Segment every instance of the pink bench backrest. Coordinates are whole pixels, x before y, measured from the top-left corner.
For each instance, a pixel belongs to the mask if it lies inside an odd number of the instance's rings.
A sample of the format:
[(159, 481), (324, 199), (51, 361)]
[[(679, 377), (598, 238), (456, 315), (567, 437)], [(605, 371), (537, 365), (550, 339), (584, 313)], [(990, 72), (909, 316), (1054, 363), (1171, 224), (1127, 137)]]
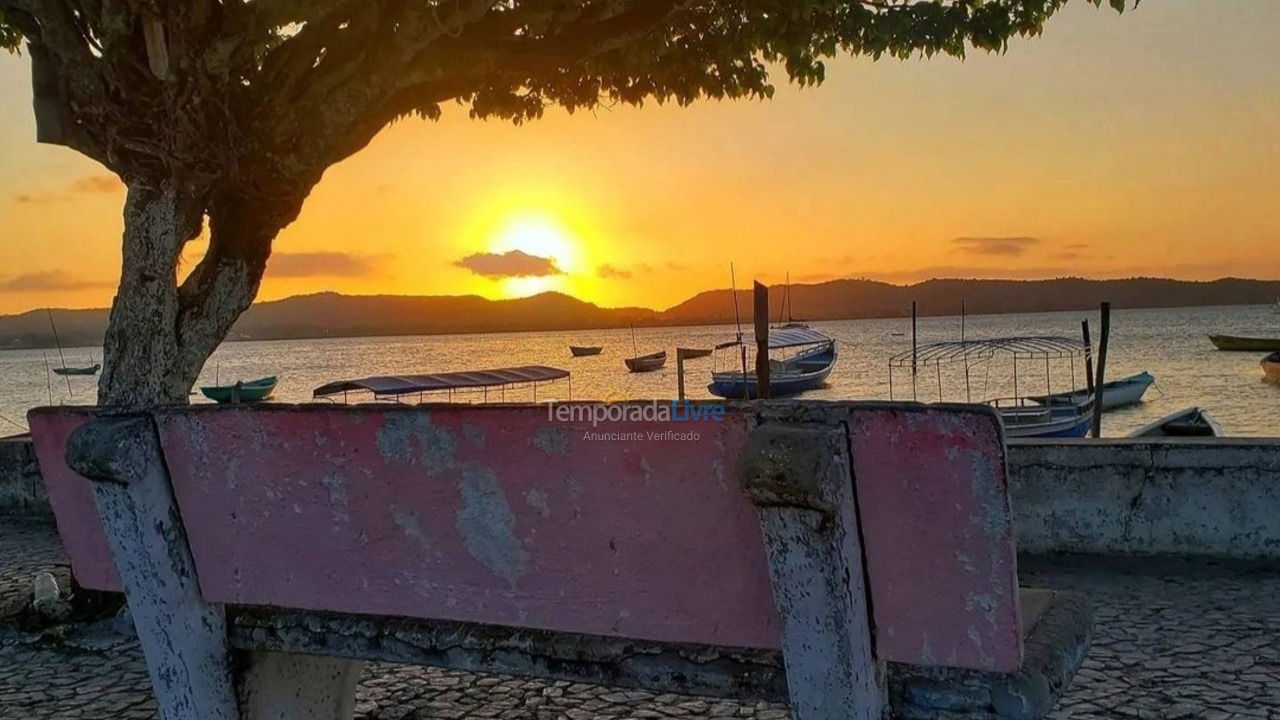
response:
[[(661, 641), (703, 643), (734, 647), (779, 648), (780, 638), (758, 518), (735, 475), (735, 464), (758, 417), (750, 408), (731, 409), (724, 422), (572, 424), (549, 421), (543, 406), (331, 407), (276, 406), (253, 409), (186, 409), (156, 413), (161, 440), (205, 599), (215, 602), (466, 621)], [(853, 405), (825, 407), (830, 418), (849, 427), (879, 656), (894, 661), (1008, 671), (1019, 667), (1021, 650), (1011, 527), (999, 425), (989, 414)], [(85, 481), (62, 462), (67, 434), (88, 416), (81, 410), (33, 412), (32, 428), (61, 533), (80, 583), (99, 590), (119, 587)], [(692, 433), (700, 440), (646, 439), (644, 433)]]

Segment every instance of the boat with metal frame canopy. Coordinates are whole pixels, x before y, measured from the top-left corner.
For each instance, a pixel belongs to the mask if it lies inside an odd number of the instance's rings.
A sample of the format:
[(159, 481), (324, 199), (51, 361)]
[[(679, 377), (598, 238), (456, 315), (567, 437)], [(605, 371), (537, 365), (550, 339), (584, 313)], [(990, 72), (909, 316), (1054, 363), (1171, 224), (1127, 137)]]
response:
[[(932, 369), (936, 381), (938, 402), (947, 401), (944, 391), (944, 372), (951, 378), (964, 377), (964, 402), (973, 402), (973, 370), (980, 367), (984, 370), (983, 396), (990, 386), (990, 370), (996, 357), (1007, 357), (1011, 362), (1012, 396), (992, 397), (978, 401), (996, 409), (1003, 420), (1007, 437), (1085, 437), (1091, 424), (1094, 400), (1092, 392), (1063, 403), (1041, 404), (1034, 398), (1054, 395), (1053, 369), (1068, 370), (1069, 376), (1058, 386), (1065, 389), (1076, 388), (1077, 366), (1085, 371), (1089, 348), (1081, 341), (1059, 336), (1024, 336), (934, 343), (897, 354), (890, 361), (890, 398), (895, 399), (895, 372), (909, 371), (911, 375), (911, 399), (920, 399), (920, 372)], [(1044, 373), (1043, 393), (1037, 388), (1035, 397), (1022, 393), (1026, 372), (1019, 371), (1030, 362)]]
[(508, 387), (531, 385), (533, 401), (537, 401), (538, 385), (568, 379), (568, 394), (572, 398), (572, 381), (570, 371), (546, 366), (531, 365), (507, 368), (417, 375), (389, 376), (377, 376), (353, 380), (336, 381), (320, 386), (313, 391), (313, 397), (329, 399), (341, 393), (344, 403), (351, 392), (367, 392), (372, 394), (375, 400), (388, 400), (399, 402), (407, 395), (417, 395), (420, 403), (427, 393), (447, 393), (447, 402), (454, 402), (458, 393), (481, 393), (483, 402), (488, 402), (491, 390), (499, 393), (498, 402), (505, 402)]
[[(777, 360), (770, 358), (769, 387), (771, 397), (785, 397), (822, 386), (839, 358), (834, 338), (806, 327), (770, 329), (769, 336), (769, 352), (798, 349), (795, 353)], [(713, 361), (712, 381), (708, 386), (708, 391), (715, 396), (730, 399), (758, 398), (758, 380), (747, 361), (748, 348), (754, 349), (753, 345), (744, 344), (741, 335), (736, 339), (716, 346)], [(717, 371), (721, 351), (739, 347), (739, 353), (731, 353), (731, 370)]]

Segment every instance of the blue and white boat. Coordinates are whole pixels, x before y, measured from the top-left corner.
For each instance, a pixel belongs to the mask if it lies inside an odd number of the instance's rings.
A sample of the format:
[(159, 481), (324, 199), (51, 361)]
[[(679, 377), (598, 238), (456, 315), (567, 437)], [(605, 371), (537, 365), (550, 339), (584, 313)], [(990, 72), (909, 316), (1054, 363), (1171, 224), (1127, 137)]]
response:
[[(770, 397), (786, 397), (823, 386), (838, 358), (836, 342), (832, 337), (805, 327), (794, 326), (770, 330), (769, 338), (770, 364), (769, 383)], [(740, 339), (717, 345), (709, 393), (727, 399), (751, 399), (760, 396), (754, 358), (748, 358), (750, 347)], [(714, 369), (721, 364), (729, 366), (724, 370)], [(776, 350), (782, 357), (776, 359), (772, 356)]]
[[(936, 385), (937, 401), (959, 400), (986, 404), (996, 409), (1002, 419), (1007, 438), (1085, 437), (1091, 426), (1095, 398), (1092, 393), (1070, 390), (1054, 393), (1054, 370), (1069, 377), (1057, 387), (1076, 388), (1077, 371), (1086, 371), (1089, 349), (1082, 341), (1050, 336), (1026, 336), (933, 343), (894, 355), (890, 363), (890, 397), (896, 397), (895, 379), (907, 371), (911, 379), (911, 399), (919, 400), (922, 393), (932, 394)], [(974, 400), (974, 384), (981, 383), (981, 395), (986, 395), (992, 383), (992, 364), (997, 357), (1011, 359), (1011, 366), (996, 370), (996, 385), (1013, 388), (1010, 395)], [(964, 381), (963, 397), (947, 397), (943, 391), (948, 382)], [(1023, 394), (1024, 385), (1029, 384), (1027, 366), (1038, 376), (1033, 382), (1044, 394), (1034, 395)]]

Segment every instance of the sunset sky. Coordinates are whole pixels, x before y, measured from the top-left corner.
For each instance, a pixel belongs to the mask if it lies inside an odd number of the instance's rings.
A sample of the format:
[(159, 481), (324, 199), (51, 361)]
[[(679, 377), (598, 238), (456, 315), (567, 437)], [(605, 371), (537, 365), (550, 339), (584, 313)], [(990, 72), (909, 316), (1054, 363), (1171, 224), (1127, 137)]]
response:
[[(1043, 37), (1015, 41), (1003, 57), (974, 53), (966, 60), (833, 60), (823, 87), (801, 90), (782, 84), (772, 102), (703, 103), (690, 107), (619, 107), (571, 116), (552, 109), (544, 120), (523, 126), (467, 120), (465, 108), (449, 107), (441, 122), (407, 120), (385, 130), (366, 151), (329, 170), (297, 221), (279, 236), (260, 299), (331, 289), (347, 293), (477, 294), (498, 299), (557, 289), (599, 304), (667, 307), (702, 289), (728, 286), (730, 261), (737, 263), (739, 287), (751, 278), (805, 282), (849, 276), (904, 282), (932, 277), (1169, 276), (1202, 280), (1224, 276), (1280, 277), (1280, 0), (1149, 0), (1124, 16), (1077, 1), (1050, 22)], [(0, 314), (45, 306), (90, 307), (108, 305), (118, 272), (123, 188), (99, 166), (68, 149), (35, 144), (27, 58), (0, 56), (0, 219), (5, 261), (0, 267)]]

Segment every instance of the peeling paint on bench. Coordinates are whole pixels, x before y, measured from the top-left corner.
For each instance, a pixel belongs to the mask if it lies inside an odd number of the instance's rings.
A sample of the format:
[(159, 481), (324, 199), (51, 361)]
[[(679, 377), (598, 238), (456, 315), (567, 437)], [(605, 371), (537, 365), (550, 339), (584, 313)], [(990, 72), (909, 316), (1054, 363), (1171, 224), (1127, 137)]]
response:
[[(204, 596), (211, 602), (474, 622), (615, 637), (764, 649), (781, 647), (756, 509), (733, 480), (733, 467), (754, 424), (793, 415), (846, 426), (849, 434), (879, 657), (890, 661), (1004, 671), (1017, 669), (1021, 654), (1013, 546), (1000, 430), (993, 414), (977, 411), (887, 404), (791, 403), (768, 406), (730, 406), (725, 423), (618, 424), (596, 428), (548, 422), (544, 406), (501, 406), (189, 408), (159, 411), (156, 417)], [(77, 578), (89, 588), (118, 588), (85, 482), (64, 468), (62, 443), (88, 411), (57, 409), (32, 413), (38, 454)], [(702, 432), (702, 442), (617, 442), (586, 439), (586, 432), (633, 432)]]

